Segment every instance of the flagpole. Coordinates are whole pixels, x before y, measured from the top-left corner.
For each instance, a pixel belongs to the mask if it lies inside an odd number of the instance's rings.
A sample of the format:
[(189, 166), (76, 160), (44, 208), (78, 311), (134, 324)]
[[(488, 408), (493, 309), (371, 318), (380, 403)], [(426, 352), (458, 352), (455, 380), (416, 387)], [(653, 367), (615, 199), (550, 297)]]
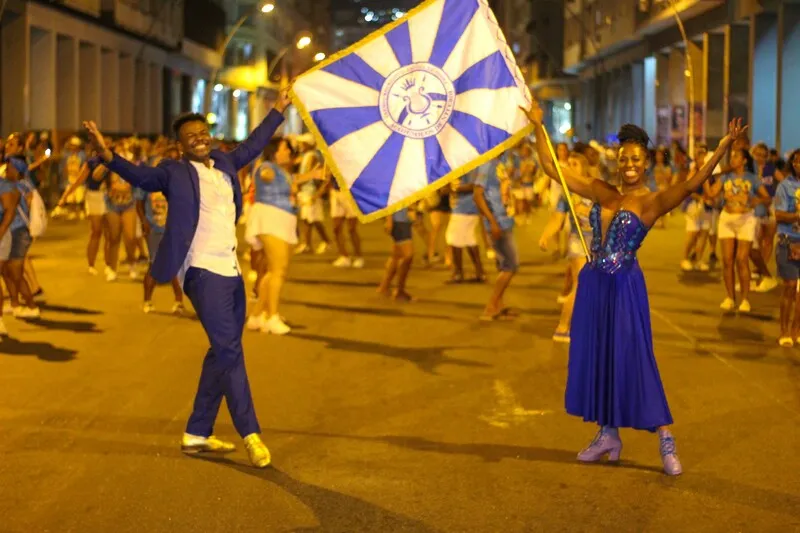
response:
[(589, 249), (584, 238), (583, 233), (580, 229), (580, 224), (573, 203), (571, 194), (565, 179), (555, 151), (548, 133), (543, 124), (541, 130), (544, 134), (544, 139), (555, 168), (566, 198), (575, 228), (579, 238), (588, 263), (592, 260)]

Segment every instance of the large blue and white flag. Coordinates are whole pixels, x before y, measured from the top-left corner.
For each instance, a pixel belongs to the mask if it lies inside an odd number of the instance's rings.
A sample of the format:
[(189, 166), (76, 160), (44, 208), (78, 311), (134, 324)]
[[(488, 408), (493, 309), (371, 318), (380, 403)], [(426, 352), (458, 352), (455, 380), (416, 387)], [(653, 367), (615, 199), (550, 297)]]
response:
[(487, 0), (427, 0), (403, 18), (390, 24), (299, 77), (293, 85), (293, 100), (315, 138), (342, 190), (350, 192), (363, 222), (386, 216), (425, 197), (437, 189), (507, 150), (531, 131), (524, 113), (518, 107), (529, 107), (532, 98)]

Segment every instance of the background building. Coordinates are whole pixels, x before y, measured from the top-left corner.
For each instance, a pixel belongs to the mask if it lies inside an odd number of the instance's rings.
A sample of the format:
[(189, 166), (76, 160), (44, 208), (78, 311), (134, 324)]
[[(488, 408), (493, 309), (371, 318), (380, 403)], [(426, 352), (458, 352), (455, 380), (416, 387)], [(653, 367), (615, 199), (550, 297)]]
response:
[(578, 77), (565, 74), (562, 69), (563, 49), (563, 27), (564, 9), (562, 0), (488, 0), (517, 59), (518, 64), (534, 97), (539, 101), (545, 112), (545, 125), (555, 141), (567, 140), (572, 132), (571, 102), (575, 95), (575, 85)]
[(111, 133), (155, 134), (165, 132), (176, 114), (190, 107), (193, 81), (206, 78), (221, 63), (212, 46), (224, 32), (224, 24), (214, 22), (219, 19), (192, 16), (193, 13), (218, 14), (223, 12), (212, 0), (191, 0), (191, 10), (180, 0), (56, 0), (52, 1), (9, 1), (0, 23), (0, 80), (2, 87), (0, 110), (0, 126), (4, 134), (18, 130), (53, 130), (71, 132), (78, 130), (83, 119), (94, 119), (104, 131)]
[[(243, 139), (253, 126), (261, 121), (273, 103), (279, 88), (314, 64), (315, 60), (329, 53), (331, 48), (329, 0), (223, 0), (227, 12), (226, 33), (230, 41), (224, 52), (224, 65), (211, 84), (211, 97), (206, 106), (218, 123), (215, 132), (218, 136)], [(294, 109), (289, 109), (284, 132), (300, 132), (303, 127), (301, 119)], [(298, 50), (298, 41), (304, 37), (310, 38), (310, 44)], [(268, 3), (274, 7), (267, 12), (261, 10)]]
[[(784, 151), (800, 145), (800, 123), (791, 117), (790, 94), (800, 75), (796, 60), (800, 57), (800, 5), (785, 1), (730, 0), (679, 1), (675, 3), (686, 29), (688, 45), (682, 40), (671, 3), (649, 0), (572, 0), (565, 3), (564, 63), (566, 69), (580, 77), (580, 94), (573, 103), (574, 119), (578, 137), (603, 139), (611, 135), (625, 122), (641, 123), (658, 143), (689, 142), (690, 112), (694, 122), (694, 138), (707, 140), (712, 146), (724, 135), (729, 118), (743, 116), (750, 125), (752, 140), (763, 141)], [(688, 108), (692, 91), (695, 97), (694, 109)]]
[(411, 9), (419, 4), (420, 0), (332, 0), (331, 10), (332, 28), (333, 32), (332, 41), (332, 50), (337, 51), (343, 49), (355, 43), (386, 24), (401, 17)]

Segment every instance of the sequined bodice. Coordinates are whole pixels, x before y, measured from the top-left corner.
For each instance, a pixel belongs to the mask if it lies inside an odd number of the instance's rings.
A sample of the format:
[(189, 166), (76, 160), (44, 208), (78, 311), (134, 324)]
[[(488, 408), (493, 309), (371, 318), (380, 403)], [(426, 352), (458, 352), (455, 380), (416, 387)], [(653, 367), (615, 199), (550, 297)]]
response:
[(594, 204), (590, 214), (590, 221), (593, 232), (591, 248), (592, 256), (591, 266), (606, 273), (613, 274), (624, 268), (629, 268), (636, 263), (636, 252), (647, 234), (648, 229), (634, 212), (623, 209), (618, 210), (611, 220), (605, 235), (602, 234), (601, 211), (601, 204)]

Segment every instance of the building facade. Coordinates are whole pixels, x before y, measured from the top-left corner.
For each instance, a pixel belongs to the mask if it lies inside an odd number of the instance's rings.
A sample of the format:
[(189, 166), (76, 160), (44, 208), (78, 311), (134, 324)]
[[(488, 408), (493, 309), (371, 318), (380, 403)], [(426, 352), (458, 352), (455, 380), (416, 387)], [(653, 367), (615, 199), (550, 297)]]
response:
[[(254, 125), (260, 122), (274, 102), (280, 88), (314, 64), (322, 55), (330, 54), (331, 46), (329, 0), (223, 0), (227, 15), (227, 45), (224, 51), (224, 64), (210, 84), (211, 93), (205, 105), (216, 123), (215, 134), (221, 137), (243, 139)], [(287, 113), (287, 119), (282, 133), (299, 133), (304, 126), (296, 110), (290, 108)], [(300, 50), (297, 45), (304, 36), (311, 42)], [(273, 7), (266, 12), (261, 10), (268, 3)]]
[[(677, 141), (686, 146), (702, 139), (714, 146), (725, 133), (728, 121), (734, 117), (743, 117), (749, 125), (752, 139), (786, 151), (800, 146), (800, 122), (791, 118), (789, 95), (800, 75), (795, 59), (800, 55), (800, 5), (792, 2), (749, 0), (668, 0), (570, 0), (565, 3), (564, 66), (580, 78), (580, 89), (572, 104), (577, 136), (584, 139), (611, 140), (621, 124), (631, 122), (642, 125), (658, 144)], [(676, 10), (685, 29), (685, 39), (675, 16)]]
[(410, 10), (419, 4), (421, 0), (332, 0), (331, 9), (332, 31), (332, 50), (336, 51), (344, 49), (357, 42), (384, 25), (400, 18)]
[[(209, 45), (225, 28), (205, 21), (200, 25), (186, 27), (183, 0), (59, 0), (55, 1), (9, 1), (0, 25), (0, 79), (2, 83), (0, 122), (3, 133), (26, 130), (78, 131), (83, 120), (92, 119), (107, 133), (150, 135), (168, 132), (171, 121), (180, 111), (190, 108), (193, 80), (207, 78), (222, 60)], [(191, 0), (192, 10), (215, 5), (211, 0)], [(192, 34), (198, 41), (186, 37)]]
[(565, 74), (562, 67), (563, 53), (563, 3), (559, 0), (536, 1), (522, 0), (489, 0), (489, 4), (495, 14), (533, 96), (537, 99), (545, 112), (545, 124), (554, 141), (567, 140), (572, 133), (572, 123), (571, 102), (575, 95), (574, 88), (578, 77)]

